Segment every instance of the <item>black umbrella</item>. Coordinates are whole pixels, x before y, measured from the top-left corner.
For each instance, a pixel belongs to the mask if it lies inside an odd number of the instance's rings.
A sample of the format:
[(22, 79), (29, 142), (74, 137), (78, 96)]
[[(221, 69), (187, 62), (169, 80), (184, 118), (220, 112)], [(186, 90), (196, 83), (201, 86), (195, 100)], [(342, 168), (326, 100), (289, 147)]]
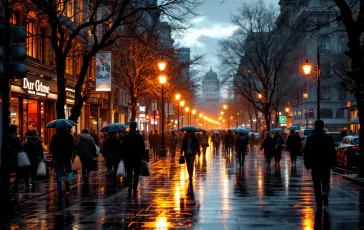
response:
[(284, 131), (280, 128), (274, 128), (276, 129), (272, 129), (267, 133), (271, 134), (274, 134), (283, 132)]
[(180, 131), (187, 131), (196, 132), (200, 132), (200, 129), (197, 128), (193, 126), (185, 126), (181, 128)]
[(290, 126), (290, 127), (285, 130), (300, 130), (300, 127), (298, 126)]
[(50, 121), (46, 126), (46, 128), (70, 128), (77, 125), (77, 124), (70, 120), (64, 119), (58, 119), (56, 120)]

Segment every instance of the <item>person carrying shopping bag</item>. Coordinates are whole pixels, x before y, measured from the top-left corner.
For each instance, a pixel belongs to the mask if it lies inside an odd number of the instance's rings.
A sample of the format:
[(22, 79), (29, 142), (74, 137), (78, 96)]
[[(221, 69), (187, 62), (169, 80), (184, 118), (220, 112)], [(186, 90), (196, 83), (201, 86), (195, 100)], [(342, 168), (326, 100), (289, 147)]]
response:
[(37, 171), (39, 163), (44, 157), (43, 154), (43, 149), (42, 142), (38, 136), (38, 134), (37, 130), (30, 130), (29, 133), (29, 137), (28, 135), (27, 140), (24, 144), (24, 151), (26, 152), (31, 164), (30, 169), (30, 173), (32, 181), (31, 180), (31, 185), (34, 186), (37, 178)]
[[(109, 182), (113, 183), (116, 181), (117, 173), (118, 166), (122, 158), (121, 145), (120, 140), (116, 132), (110, 132), (108, 137), (105, 141), (103, 147), (103, 152), (102, 152), (105, 159), (107, 170), (106, 176)], [(113, 170), (114, 167), (114, 172)]]
[(93, 158), (96, 157), (96, 144), (93, 137), (90, 134), (89, 130), (86, 128), (84, 129), (83, 129), (77, 140), (76, 145), (76, 150), (77, 154), (80, 158), (81, 163), (82, 167), (82, 174), (85, 185), (89, 183), (89, 175), (91, 171), (91, 168), (90, 168)]

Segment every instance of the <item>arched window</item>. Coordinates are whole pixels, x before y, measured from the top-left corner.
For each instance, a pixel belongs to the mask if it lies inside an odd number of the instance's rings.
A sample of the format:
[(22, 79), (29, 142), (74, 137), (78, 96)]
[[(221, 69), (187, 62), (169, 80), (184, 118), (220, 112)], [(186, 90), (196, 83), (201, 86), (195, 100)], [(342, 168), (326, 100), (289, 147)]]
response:
[(333, 118), (333, 111), (330, 109), (321, 109), (321, 117), (324, 118)]
[(339, 52), (344, 52), (346, 51), (348, 47), (347, 46), (347, 40), (345, 36), (340, 36), (338, 40), (338, 48)]
[(37, 58), (37, 47), (36, 36), (38, 32), (37, 33), (36, 20), (36, 16), (34, 12), (29, 12), (27, 17), (26, 30), (26, 41), (27, 55), (34, 58)]

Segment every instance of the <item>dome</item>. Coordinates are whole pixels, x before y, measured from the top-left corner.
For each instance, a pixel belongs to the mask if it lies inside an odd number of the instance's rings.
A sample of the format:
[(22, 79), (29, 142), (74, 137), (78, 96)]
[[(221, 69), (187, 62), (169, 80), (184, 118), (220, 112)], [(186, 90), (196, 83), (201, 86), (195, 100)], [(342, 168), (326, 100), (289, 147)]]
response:
[(212, 71), (212, 67), (210, 67), (210, 71), (208, 71), (205, 75), (205, 79), (216, 79), (217, 81), (218, 77), (216, 73)]

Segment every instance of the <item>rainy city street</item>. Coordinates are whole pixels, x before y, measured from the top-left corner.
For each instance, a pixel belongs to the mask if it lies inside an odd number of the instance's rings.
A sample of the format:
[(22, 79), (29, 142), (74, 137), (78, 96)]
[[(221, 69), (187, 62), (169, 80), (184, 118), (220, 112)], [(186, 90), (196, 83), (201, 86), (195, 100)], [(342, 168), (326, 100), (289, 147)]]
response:
[(134, 195), (128, 194), (127, 189), (122, 187), (122, 183), (112, 186), (107, 183), (102, 169), (91, 176), (89, 186), (84, 187), (80, 174), (74, 178), (71, 195), (62, 199), (58, 199), (57, 193), (51, 190), (55, 185), (52, 177), (45, 182), (39, 183), (31, 198), (24, 190), (20, 199), (19, 209), (16, 216), (6, 222), (2, 223), (1, 229), (111, 229), (142, 228), (157, 229), (180, 228), (203, 229), (359, 229), (364, 227), (363, 205), (361, 205), (364, 190), (354, 186), (340, 176), (333, 174), (331, 181), (332, 187), (329, 207), (321, 213), (315, 213), (315, 205), (312, 185), (309, 172), (303, 167), (302, 158), (298, 162), (297, 167), (291, 167), (289, 156), (285, 154), (279, 169), (272, 165), (269, 169), (264, 163), (261, 152), (248, 153), (245, 168), (240, 168), (234, 156), (225, 157), (224, 151), (214, 154), (208, 150), (206, 157), (201, 156), (195, 160), (195, 178), (191, 185), (188, 181), (187, 172), (184, 165), (179, 165), (177, 160), (173, 160), (169, 157), (150, 163), (151, 177), (142, 177), (139, 192)]

